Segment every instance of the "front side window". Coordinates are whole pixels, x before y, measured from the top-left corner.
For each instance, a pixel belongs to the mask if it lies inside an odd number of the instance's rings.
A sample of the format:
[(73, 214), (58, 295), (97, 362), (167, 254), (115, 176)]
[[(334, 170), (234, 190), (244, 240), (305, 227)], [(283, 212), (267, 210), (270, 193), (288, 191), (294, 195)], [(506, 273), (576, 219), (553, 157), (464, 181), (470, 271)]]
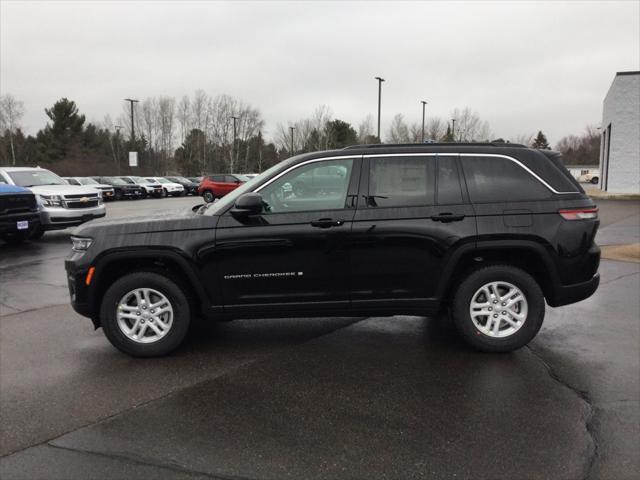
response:
[(538, 200), (549, 198), (551, 193), (540, 181), (519, 165), (506, 158), (488, 156), (484, 157), (462, 156), (461, 160), (471, 202), (476, 203), (508, 202)]
[(215, 175), (209, 178), (214, 182), (223, 183), (225, 182), (225, 176), (223, 175)]
[(266, 213), (274, 213), (344, 209), (353, 165), (353, 159), (344, 159), (342, 160), (327, 160), (303, 165), (289, 172), (263, 188), (260, 192), (266, 204), (265, 209)]
[(434, 158), (429, 156), (409, 156), (405, 157), (371, 158), (369, 172), (369, 193), (367, 203), (368, 207), (401, 207), (433, 205), (434, 201)]

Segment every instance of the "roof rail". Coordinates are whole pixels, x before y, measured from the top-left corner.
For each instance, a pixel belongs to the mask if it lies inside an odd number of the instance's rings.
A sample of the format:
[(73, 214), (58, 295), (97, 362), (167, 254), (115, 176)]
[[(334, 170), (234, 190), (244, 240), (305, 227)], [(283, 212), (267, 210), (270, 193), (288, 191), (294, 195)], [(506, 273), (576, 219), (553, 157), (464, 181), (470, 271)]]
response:
[(524, 145), (515, 143), (493, 142), (455, 142), (437, 143), (414, 143), (392, 144), (365, 144), (348, 146), (343, 148), (343, 150), (359, 149), (371, 149), (395, 147), (421, 147), (444, 146), (454, 147), (455, 146), (485, 146), (502, 147), (529, 148)]

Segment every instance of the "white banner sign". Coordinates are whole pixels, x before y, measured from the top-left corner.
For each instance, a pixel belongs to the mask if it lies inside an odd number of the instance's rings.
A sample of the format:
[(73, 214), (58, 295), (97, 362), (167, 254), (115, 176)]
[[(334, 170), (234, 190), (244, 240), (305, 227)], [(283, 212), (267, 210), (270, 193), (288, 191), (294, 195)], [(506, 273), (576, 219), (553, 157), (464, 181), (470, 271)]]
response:
[(129, 166), (132, 167), (137, 167), (138, 165), (138, 153), (136, 152), (129, 152)]

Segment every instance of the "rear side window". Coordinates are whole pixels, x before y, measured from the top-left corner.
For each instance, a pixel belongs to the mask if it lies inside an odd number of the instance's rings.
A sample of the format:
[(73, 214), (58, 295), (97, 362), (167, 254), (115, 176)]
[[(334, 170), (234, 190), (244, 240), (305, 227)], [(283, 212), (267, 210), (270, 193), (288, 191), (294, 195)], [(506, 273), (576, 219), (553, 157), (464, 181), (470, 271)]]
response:
[(223, 175), (215, 175), (210, 177), (210, 179), (214, 182), (219, 182), (224, 183), (225, 179), (225, 176)]
[(462, 156), (461, 160), (468, 189), (471, 202), (478, 203), (511, 202), (518, 201), (537, 200), (549, 198), (551, 193), (543, 184), (520, 166), (508, 159), (499, 157), (472, 157)]
[(368, 207), (400, 207), (432, 205), (434, 201), (435, 179), (434, 180), (435, 161), (433, 157), (404, 157), (370, 158)]
[(437, 187), (437, 204), (459, 204), (463, 202), (462, 192), (456, 162), (454, 157), (438, 157), (437, 166), (438, 164)]

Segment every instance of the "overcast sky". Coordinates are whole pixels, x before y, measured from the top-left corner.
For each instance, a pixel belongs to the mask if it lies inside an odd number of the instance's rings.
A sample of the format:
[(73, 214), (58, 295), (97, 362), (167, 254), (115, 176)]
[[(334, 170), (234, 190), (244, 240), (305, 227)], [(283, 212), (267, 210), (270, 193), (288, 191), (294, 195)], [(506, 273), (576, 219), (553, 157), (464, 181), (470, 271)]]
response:
[(564, 135), (581, 132), (587, 124), (599, 124), (603, 99), (616, 71), (640, 70), (640, 1), (565, 2), (324, 2), (100, 2), (36, 2), (0, 0), (0, 93), (11, 93), (25, 103), (24, 128), (32, 134), (46, 124), (44, 109), (63, 96), (75, 101), (88, 120), (101, 121), (106, 113), (115, 118), (122, 112), (122, 98), (164, 95), (180, 97), (201, 88), (211, 95), (227, 93), (259, 107), (266, 121), (267, 136), (277, 125), (308, 116), (319, 104), (327, 104), (335, 116), (356, 125), (368, 114), (377, 114), (377, 84), (373, 76), (384, 76), (382, 111), (383, 133), (396, 113), (403, 113), (408, 122), (421, 122), (421, 99), (429, 101), (427, 114), (449, 118), (452, 108), (469, 106), (490, 123), (494, 136), (507, 138), (543, 130), (553, 144)]

